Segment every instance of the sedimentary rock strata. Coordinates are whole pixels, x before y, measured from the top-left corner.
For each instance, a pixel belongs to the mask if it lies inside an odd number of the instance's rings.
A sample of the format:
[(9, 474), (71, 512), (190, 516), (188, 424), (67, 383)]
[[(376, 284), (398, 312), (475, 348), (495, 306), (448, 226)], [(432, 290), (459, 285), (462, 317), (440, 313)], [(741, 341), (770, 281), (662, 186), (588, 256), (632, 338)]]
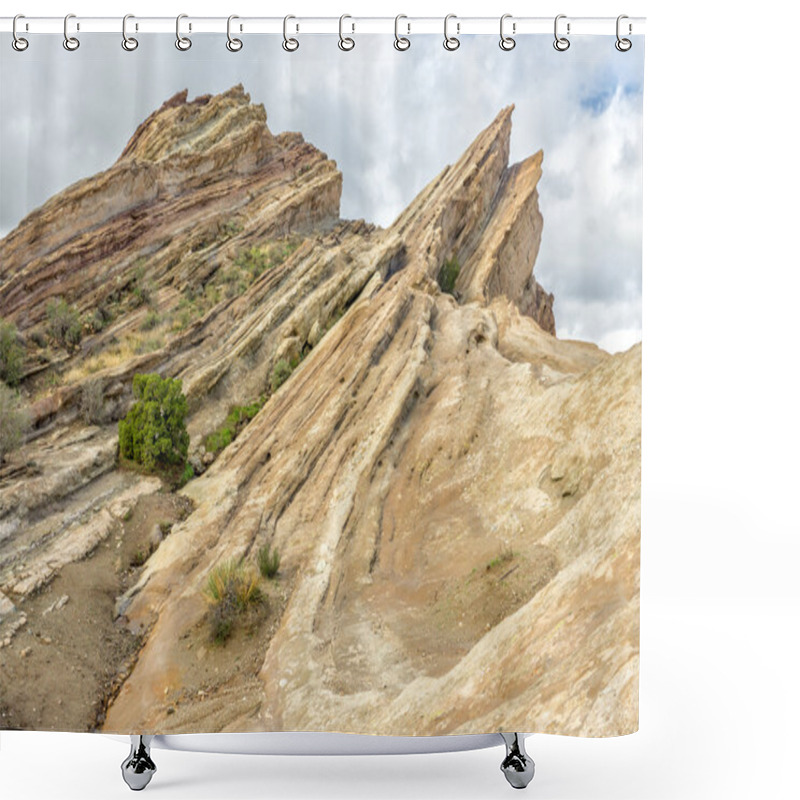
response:
[[(469, 733), (502, 728), (604, 735), (634, 730), (637, 720), (640, 407), (640, 346), (612, 357), (590, 344), (556, 339), (552, 297), (532, 277), (543, 224), (536, 187), (542, 171), (542, 153), (508, 166), (512, 108), (503, 109), (454, 165), (446, 167), (386, 229), (338, 218), (341, 176), (333, 162), (296, 134), (271, 135), (264, 112), (238, 87), (217, 97), (174, 97), (140, 126), (116, 164), (47, 201), (1, 243), (0, 314), (15, 321), (26, 338), (46, 326), (47, 301), (61, 296), (87, 314), (115, 289), (150, 282), (151, 308), (176, 318), (193, 286), (223, 287), (225, 274), (244, 276), (241, 253), (269, 242), (286, 242), (286, 258), (204, 305), (186, 326), (165, 330), (159, 347), (102, 362), (102, 355), (140, 329), (148, 309), (120, 299), (114, 320), (72, 352), (38, 354), (29, 340), (27, 383), (38, 428), (24, 449), (26, 459), (44, 464), (48, 453), (66, 452), (82, 430), (81, 452), (96, 447), (94, 463), (58, 478), (55, 464), (36, 476), (17, 471), (0, 484), (0, 589), (14, 598), (36, 583), (45, 550), (35, 535), (22, 558), (16, 542), (35, 512), (54, 530), (68, 530), (48, 504), (48, 485), (68, 499), (106, 484), (107, 502), (147, 490), (142, 476), (114, 484), (113, 422), (130, 404), (130, 379), (135, 372), (154, 371), (181, 379), (190, 404), (189, 429), (195, 449), (235, 405), (265, 395), (261, 411), (205, 471), (182, 489), (195, 508), (160, 545), (119, 607), (130, 627), (147, 633), (145, 646), (107, 714), (106, 731), (321, 730), (405, 734)], [(212, 567), (230, 558), (251, 559), (266, 544), (280, 550), (281, 567), (271, 626), (249, 644), (252, 667), (198, 686), (196, 644), (209, 609), (203, 590)], [(86, 427), (79, 416), (82, 392), (97, 380), (112, 422)], [(280, 389), (269, 384), (276, 363), (293, 359), (300, 362)], [(452, 292), (441, 291), (442, 266), (459, 265)], [(57, 370), (63, 385), (42, 392), (43, 377)]]

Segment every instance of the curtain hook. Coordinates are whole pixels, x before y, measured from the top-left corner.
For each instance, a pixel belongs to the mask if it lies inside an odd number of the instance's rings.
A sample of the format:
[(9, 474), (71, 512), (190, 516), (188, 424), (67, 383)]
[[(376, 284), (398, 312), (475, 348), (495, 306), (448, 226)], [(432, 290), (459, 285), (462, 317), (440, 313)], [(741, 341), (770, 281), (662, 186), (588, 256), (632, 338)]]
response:
[(122, 41), (121, 45), (123, 49), (129, 52), (136, 50), (139, 44), (137, 39), (127, 35), (127, 20), (136, 18), (131, 14), (127, 14), (123, 17), (122, 26)]
[(299, 47), (299, 41), (295, 38), (288, 38), (288, 21), (292, 19), (296, 19), (296, 17), (292, 15), (288, 15), (284, 17), (283, 30), (283, 41), (282, 46), (285, 51), (290, 52), (296, 51)]
[[(395, 17), (395, 30), (394, 34), (395, 36), (394, 47), (399, 51), (404, 51), (409, 49), (411, 45), (410, 39), (399, 36), (399, 23), (400, 19), (407, 19), (406, 15), (402, 14)], [(407, 24), (408, 31), (410, 34), (410, 24)]]
[[(570, 46), (570, 41), (565, 37), (560, 37), (559, 35), (558, 28), (559, 20), (567, 18), (568, 15), (560, 14), (555, 17), (554, 26), (554, 33), (555, 39), (554, 44), (554, 48), (560, 52), (566, 51)], [(568, 21), (567, 26), (567, 34), (570, 34), (570, 24)]]
[(192, 45), (192, 42), (190, 38), (182, 36), (180, 30), (180, 23), (182, 19), (188, 18), (188, 14), (179, 14), (176, 19), (176, 38), (175, 47), (181, 51), (186, 51), (190, 49)]
[[(620, 24), (623, 19), (629, 19), (628, 15), (621, 15), (617, 18), (616, 27), (616, 39), (615, 46), (618, 51), (622, 52), (626, 52), (631, 49), (632, 43), (630, 39), (620, 37)], [(632, 26), (629, 22), (628, 27), (629, 36), (632, 32)]]
[(12, 45), (13, 49), (18, 52), (22, 52), (28, 48), (29, 44), (27, 39), (19, 36), (17, 32), (17, 23), (19, 19), (25, 19), (25, 15), (18, 14), (14, 16), (12, 26), (12, 36), (13, 34)]
[[(456, 14), (448, 14), (444, 20), (444, 38), (443, 47), (449, 51), (454, 51), (458, 49), (460, 45), (460, 40), (455, 36), (451, 37), (448, 33), (448, 24), (450, 19), (457, 19)], [(457, 23), (456, 32), (458, 34), (460, 27), (460, 23)]]
[[(351, 51), (355, 46), (355, 42), (353, 38), (343, 36), (343, 24), (345, 19), (352, 19), (351, 15), (345, 14), (339, 18), (339, 39), (338, 46), (343, 51)], [(353, 23), (351, 23), (353, 33), (355, 28)]]
[(231, 21), (240, 18), (236, 15), (232, 15), (228, 17), (227, 26), (227, 38), (226, 47), (231, 52), (237, 52), (242, 49), (243, 43), (241, 39), (232, 37), (231, 30)]
[(69, 19), (73, 19), (77, 16), (74, 14), (67, 14), (64, 19), (64, 36), (63, 47), (70, 52), (77, 50), (80, 45), (80, 41), (75, 37), (69, 35), (68, 28)]
[[(506, 36), (504, 33), (504, 24), (506, 19), (512, 18), (512, 14), (505, 14), (501, 16), (500, 23), (500, 40), (499, 45), (501, 49), (507, 52), (514, 49), (516, 42), (514, 38), (510, 36)], [(512, 32), (515, 32), (515, 22), (512, 25)]]

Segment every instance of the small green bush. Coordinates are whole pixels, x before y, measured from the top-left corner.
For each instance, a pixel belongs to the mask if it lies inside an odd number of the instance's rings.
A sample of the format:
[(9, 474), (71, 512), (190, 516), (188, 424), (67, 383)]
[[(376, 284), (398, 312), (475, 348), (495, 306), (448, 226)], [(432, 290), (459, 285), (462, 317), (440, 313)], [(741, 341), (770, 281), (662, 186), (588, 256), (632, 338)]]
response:
[(291, 375), (293, 369), (289, 362), (284, 359), (280, 359), (274, 366), (271, 378), (271, 388), (273, 393), (275, 393)]
[(23, 437), (30, 425), (30, 420), (27, 410), (21, 406), (18, 394), (0, 380), (0, 465), (4, 460), (6, 455), (16, 449), (21, 443)]
[(438, 282), (442, 291), (453, 295), (456, 281), (460, 272), (460, 265), (456, 255), (451, 258), (446, 260), (444, 264), (440, 269), (438, 276)]
[(17, 385), (21, 379), (24, 359), (24, 350), (18, 339), (18, 332), (15, 325), (0, 318), (0, 380), (13, 387)]
[(55, 341), (61, 346), (67, 348), (75, 347), (80, 343), (82, 336), (82, 327), (77, 310), (68, 304), (62, 296), (47, 303), (46, 312), (48, 323), (48, 332)]
[(258, 563), (260, 572), (263, 577), (270, 579), (274, 578), (278, 572), (280, 564), (280, 556), (277, 548), (271, 549), (268, 545), (259, 549), (258, 554)]
[(148, 470), (153, 471), (160, 467), (184, 463), (188, 452), (189, 438), (185, 423), (188, 402), (182, 392), (182, 383), (179, 379), (163, 378), (156, 374), (136, 374), (133, 381), (133, 393), (137, 401), (124, 419), (119, 422), (119, 441), (120, 455), (142, 465)]
[(217, 453), (229, 445), (258, 412), (265, 403), (266, 398), (262, 397), (248, 405), (232, 407), (227, 416), (225, 421), (220, 429), (208, 435), (204, 443), (206, 451), (213, 453)]
[(223, 643), (229, 638), (233, 630), (236, 619), (252, 606), (265, 603), (266, 599), (258, 585), (258, 577), (240, 561), (232, 560), (220, 564), (211, 571), (208, 577), (205, 592), (206, 597), (211, 606), (211, 638), (218, 643)]

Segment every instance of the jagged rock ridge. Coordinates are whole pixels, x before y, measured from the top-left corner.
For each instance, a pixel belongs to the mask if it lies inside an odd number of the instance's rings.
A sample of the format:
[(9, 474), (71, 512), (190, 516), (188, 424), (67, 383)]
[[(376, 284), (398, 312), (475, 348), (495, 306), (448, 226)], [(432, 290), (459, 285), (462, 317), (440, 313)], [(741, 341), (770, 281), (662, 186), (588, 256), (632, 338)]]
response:
[[(263, 393), (277, 359), (308, 353), (300, 366), (207, 472), (183, 489), (197, 506), (150, 558), (136, 587), (120, 605), (131, 625), (148, 632), (147, 642), (106, 719), (106, 730), (334, 730), (391, 734), (467, 733), (504, 728), (596, 735), (630, 732), (637, 719), (640, 384), (640, 347), (610, 358), (593, 345), (556, 340), (551, 297), (531, 278), (542, 229), (536, 187), (543, 166), (541, 153), (508, 167), (512, 107), (503, 110), (455, 164), (442, 170), (387, 230), (337, 219), (341, 177), (334, 164), (295, 134), (270, 135), (263, 112), (238, 87), (215, 98), (173, 98), (139, 127), (115, 166), (51, 199), (0, 244), (4, 267), (0, 311), (27, 330), (43, 323), (47, 299), (61, 295), (89, 310), (113, 281), (131, 281), (144, 253), (161, 310), (177, 309), (184, 287), (212, 278), (249, 244), (291, 234), (303, 240), (285, 261), (256, 278), (241, 294), (220, 301), (157, 349), (98, 370), (106, 398), (122, 414), (132, 374), (147, 369), (181, 377), (190, 399), (193, 443), (214, 428), (229, 407)], [(57, 493), (70, 498), (106, 480), (109, 498), (153, 488), (115, 478), (113, 429), (82, 430), (75, 417), (83, 377), (41, 398), (34, 406), (40, 432), (27, 449), (46, 468), (0, 485), (0, 517), (10, 548), (0, 539), (0, 589), (15, 598), (42, 584), (58, 566), (51, 528), (73, 541), (76, 532), (57, 515), (42, 514), (44, 528), (16, 547), (28, 517)], [(281, 550), (286, 599), (271, 634), (255, 644), (258, 668), (245, 675), (227, 676), (196, 700), (196, 669), (185, 645), (208, 611), (201, 591), (211, 567), (229, 557), (250, 557), (265, 543)], [(67, 361), (80, 363), (141, 322), (144, 309), (127, 312)], [(436, 279), (448, 258), (461, 266), (453, 296), (442, 292)], [(97, 451), (82, 470), (61, 474), (55, 461), (87, 453)], [(501, 576), (492, 563), (509, 563)]]

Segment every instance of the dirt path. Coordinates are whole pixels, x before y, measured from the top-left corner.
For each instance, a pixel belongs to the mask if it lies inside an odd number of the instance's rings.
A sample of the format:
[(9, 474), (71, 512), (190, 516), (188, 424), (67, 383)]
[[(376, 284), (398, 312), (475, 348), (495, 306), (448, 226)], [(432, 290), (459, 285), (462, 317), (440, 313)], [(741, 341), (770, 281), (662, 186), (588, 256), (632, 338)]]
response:
[[(135, 582), (150, 548), (151, 533), (157, 524), (166, 535), (173, 524), (189, 512), (189, 501), (177, 495), (157, 493), (140, 498), (129, 517), (84, 560), (66, 565), (54, 579), (38, 593), (19, 602), (17, 608), (27, 620), (0, 653), (0, 729), (9, 728), (63, 731), (91, 731), (103, 724), (107, 699), (135, 661), (141, 641), (114, 620), (116, 598)], [(0, 645), (5, 634), (0, 630)]]

